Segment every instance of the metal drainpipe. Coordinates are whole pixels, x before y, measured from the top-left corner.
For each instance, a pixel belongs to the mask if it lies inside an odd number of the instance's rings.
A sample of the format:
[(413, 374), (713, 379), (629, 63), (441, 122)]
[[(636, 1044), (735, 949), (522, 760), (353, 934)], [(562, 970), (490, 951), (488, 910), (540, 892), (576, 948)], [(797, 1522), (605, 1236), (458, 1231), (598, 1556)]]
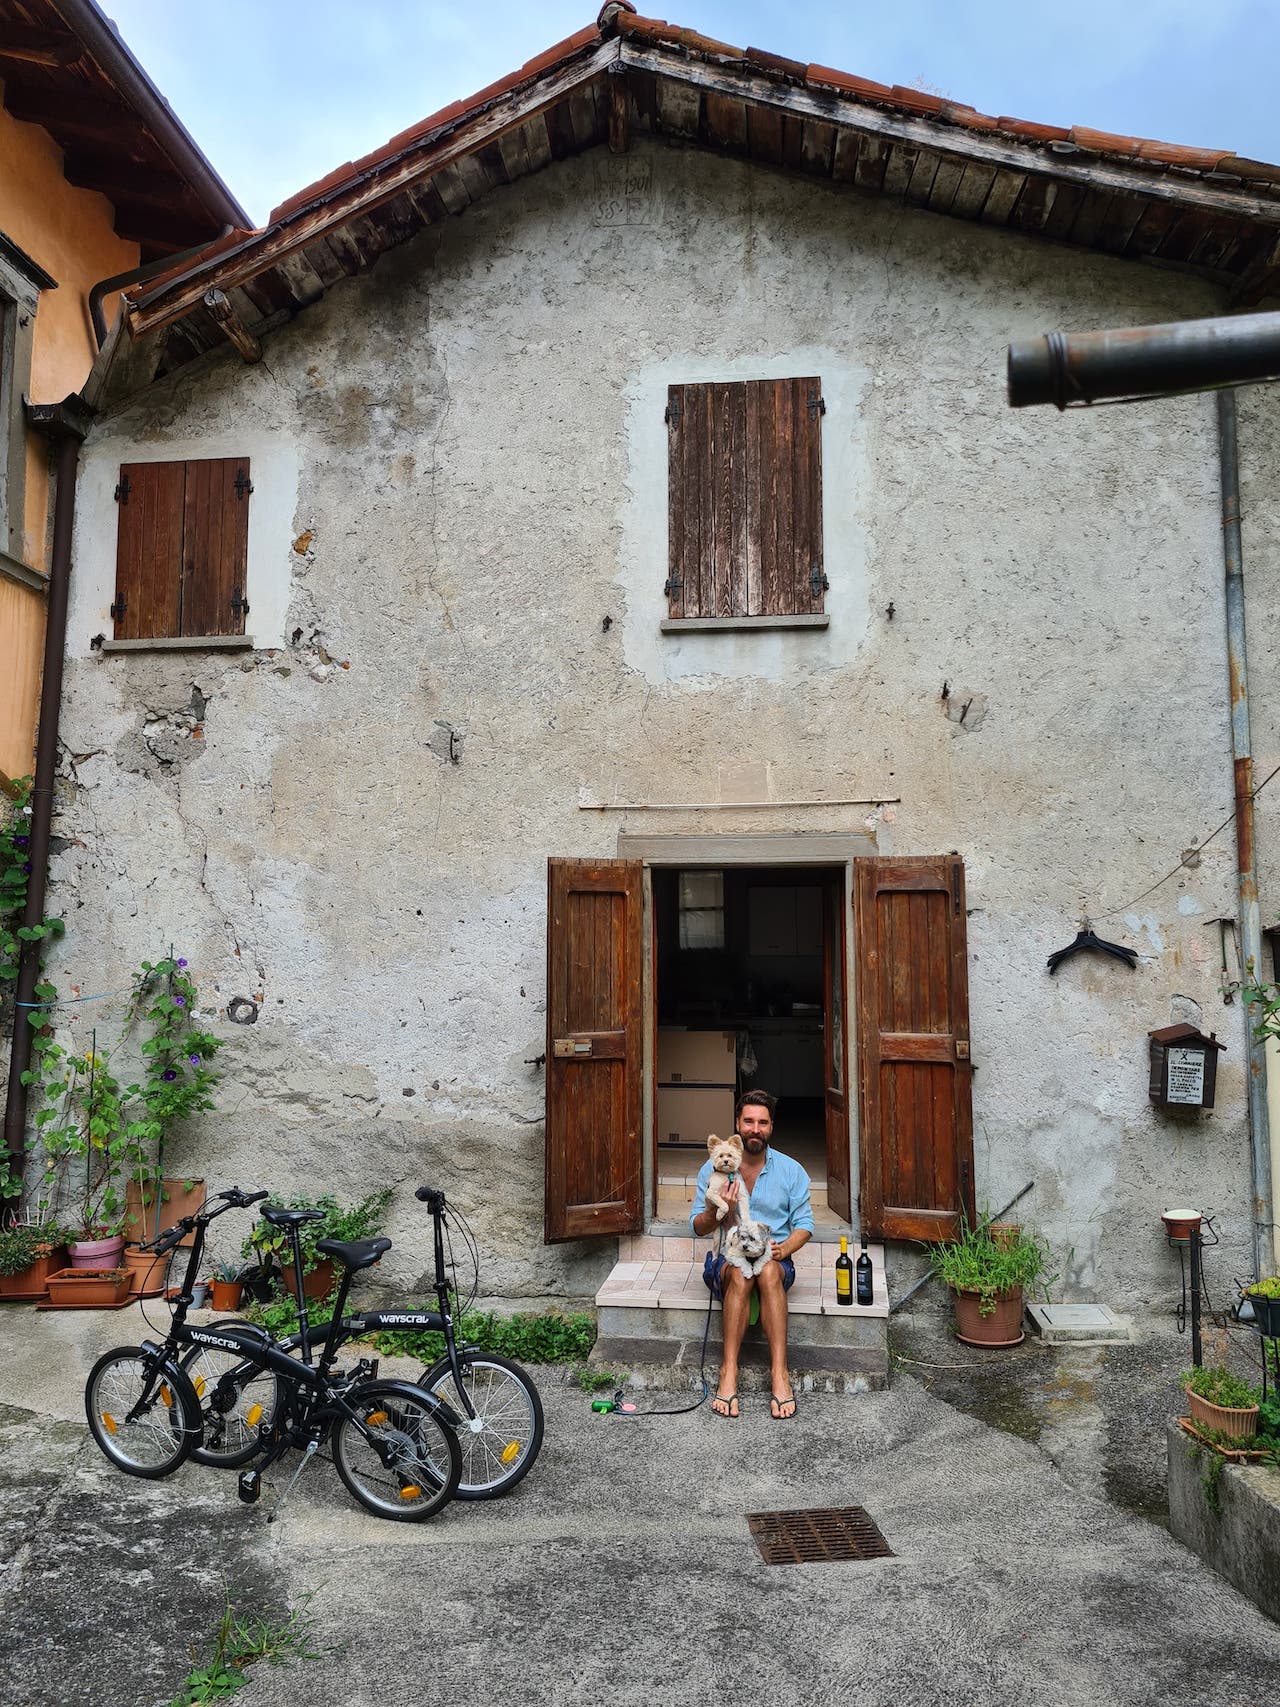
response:
[(228, 223), (216, 234), (177, 254), (170, 255), (99, 281), (90, 290), (88, 300), (97, 351), (101, 351), (108, 334), (103, 302), (107, 295), (174, 270), (224, 239), (237, 228)]
[[(44, 912), (63, 673), (78, 453), (88, 425), (88, 413), (79, 414), (77, 397), (64, 404), (30, 409), (31, 424), (57, 440), (56, 491), (50, 576), (29, 845), (30, 872), (22, 923), (25, 927), (39, 924)], [(30, 1064), (33, 1037), (29, 1019), (39, 973), (40, 943), (24, 943), (20, 960), (5, 1115), (5, 1145), (14, 1171), (20, 1174), (24, 1166), (27, 1090), (20, 1077)]]
[[(1241, 949), (1242, 963), (1260, 978), (1263, 970), (1260, 913), (1254, 851), (1253, 779), (1248, 704), (1246, 636), (1235, 395), (1231, 388), (1217, 392), (1227, 630), (1229, 661)], [(1257, 1037), (1246, 1009), (1248, 1105), (1253, 1194), (1253, 1253), (1257, 1277), (1272, 1273), (1272, 1215), (1270, 1138), (1266, 1086), (1265, 1044)]]

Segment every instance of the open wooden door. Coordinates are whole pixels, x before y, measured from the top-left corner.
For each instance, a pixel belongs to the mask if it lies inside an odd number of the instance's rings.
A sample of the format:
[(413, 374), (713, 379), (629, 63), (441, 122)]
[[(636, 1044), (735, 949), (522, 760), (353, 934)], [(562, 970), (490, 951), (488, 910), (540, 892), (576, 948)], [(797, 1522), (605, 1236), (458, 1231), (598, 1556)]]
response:
[(638, 1231), (641, 1225), (642, 1176), (641, 1139), (641, 1031), (642, 867), (639, 861), (551, 859), (548, 863), (548, 967), (546, 1097), (545, 1242)]
[(959, 855), (937, 857), (869, 858), (855, 861), (855, 942), (859, 1048), (861, 1211), (863, 1228), (873, 1236), (937, 1241), (955, 1236), (962, 1214), (974, 1217), (964, 869)]
[(827, 1188), (828, 1207), (845, 1222), (851, 1221), (845, 994), (846, 978), (844, 875), (828, 879), (824, 888), (824, 1088)]

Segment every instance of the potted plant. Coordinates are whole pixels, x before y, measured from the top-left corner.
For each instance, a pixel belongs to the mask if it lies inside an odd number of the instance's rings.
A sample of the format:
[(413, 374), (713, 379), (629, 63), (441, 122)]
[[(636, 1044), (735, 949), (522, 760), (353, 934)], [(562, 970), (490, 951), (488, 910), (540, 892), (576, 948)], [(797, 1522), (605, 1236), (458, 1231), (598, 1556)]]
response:
[(65, 1267), (66, 1251), (60, 1228), (50, 1223), (15, 1222), (0, 1230), (0, 1298), (16, 1301), (36, 1301), (46, 1296), (48, 1275)]
[(1191, 1369), (1183, 1373), (1182, 1381), (1189, 1401), (1192, 1419), (1210, 1434), (1229, 1441), (1245, 1441), (1253, 1438), (1257, 1432), (1260, 1398), (1259, 1391), (1220, 1366)]
[[(304, 1274), (303, 1291), (308, 1299), (324, 1298), (332, 1291), (337, 1278), (335, 1264), (316, 1250), (320, 1240), (352, 1241), (377, 1237), (381, 1233), (385, 1212), (392, 1194), (389, 1187), (370, 1194), (356, 1203), (343, 1205), (329, 1193), (315, 1198), (299, 1197), (290, 1201), (288, 1208), (320, 1209), (324, 1219), (306, 1223), (299, 1229)], [(243, 1245), (242, 1255), (257, 1258), (262, 1271), (273, 1274), (276, 1286), (292, 1298), (295, 1288), (290, 1241), (286, 1231), (260, 1219)]]
[(1271, 1276), (1246, 1288), (1246, 1295), (1250, 1300), (1253, 1308), (1255, 1322), (1263, 1336), (1270, 1338), (1280, 1338), (1280, 1276)]
[(1008, 1346), (1019, 1344), (1024, 1336), (1021, 1324), (1025, 1290), (1048, 1284), (1049, 1252), (1038, 1234), (1019, 1228), (1002, 1229), (998, 1239), (993, 1236), (990, 1223), (985, 1220), (972, 1227), (963, 1219), (957, 1239), (928, 1247), (931, 1269), (952, 1291), (957, 1337), (969, 1345)]
[(41, 1308), (115, 1308), (129, 1298), (129, 1271), (122, 1266), (113, 1268), (68, 1268), (48, 1276), (48, 1301)]
[(214, 1311), (220, 1313), (234, 1312), (240, 1308), (243, 1288), (240, 1279), (240, 1264), (223, 1259), (216, 1266), (216, 1271), (210, 1281), (211, 1306)]

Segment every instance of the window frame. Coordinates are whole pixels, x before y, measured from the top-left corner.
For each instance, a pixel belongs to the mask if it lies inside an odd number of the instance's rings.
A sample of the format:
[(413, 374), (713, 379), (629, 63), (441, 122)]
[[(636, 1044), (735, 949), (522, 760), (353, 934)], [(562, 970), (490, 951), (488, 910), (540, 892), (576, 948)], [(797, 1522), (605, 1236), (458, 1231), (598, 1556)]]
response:
[(26, 570), (14, 577), (28, 582), (33, 572), (24, 557), (27, 441), (24, 406), (30, 387), (36, 322), (41, 292), (57, 288), (57, 281), (0, 231), (0, 535), (6, 570)]

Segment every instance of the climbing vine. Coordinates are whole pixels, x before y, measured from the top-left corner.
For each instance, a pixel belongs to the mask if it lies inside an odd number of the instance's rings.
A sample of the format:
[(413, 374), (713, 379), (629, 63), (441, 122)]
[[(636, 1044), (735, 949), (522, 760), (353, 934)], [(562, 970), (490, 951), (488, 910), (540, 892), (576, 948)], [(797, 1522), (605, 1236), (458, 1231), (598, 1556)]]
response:
[[(36, 925), (22, 924), (32, 867), (30, 857), (31, 777), (14, 782), (10, 790), (9, 808), (0, 835), (0, 1019), (16, 1015), (16, 989), (22, 953), (27, 943), (39, 943), (63, 934), (63, 920), (44, 918)], [(0, 1203), (20, 1196), (21, 1178), (12, 1168), (8, 1154), (0, 1154)], [(37, 1001), (47, 1004), (56, 998), (56, 990), (47, 980), (39, 978), (34, 991)], [(29, 1017), (34, 1031), (44, 1022), (43, 1010), (32, 1010)]]

